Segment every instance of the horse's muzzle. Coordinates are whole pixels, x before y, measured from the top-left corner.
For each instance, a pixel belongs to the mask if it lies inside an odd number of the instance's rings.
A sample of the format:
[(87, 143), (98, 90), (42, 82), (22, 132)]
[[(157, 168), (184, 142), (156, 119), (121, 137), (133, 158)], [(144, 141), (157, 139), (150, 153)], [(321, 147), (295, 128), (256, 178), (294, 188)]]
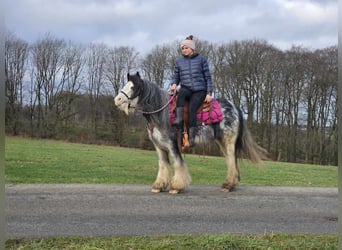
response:
[(123, 104), (126, 100), (126, 98), (122, 96), (120, 95), (122, 94), (118, 94), (114, 99), (114, 102), (116, 106), (119, 106)]
[(123, 111), (128, 115), (130, 108), (130, 104), (126, 98), (120, 94), (119, 94), (114, 98), (114, 102), (117, 107), (121, 110)]

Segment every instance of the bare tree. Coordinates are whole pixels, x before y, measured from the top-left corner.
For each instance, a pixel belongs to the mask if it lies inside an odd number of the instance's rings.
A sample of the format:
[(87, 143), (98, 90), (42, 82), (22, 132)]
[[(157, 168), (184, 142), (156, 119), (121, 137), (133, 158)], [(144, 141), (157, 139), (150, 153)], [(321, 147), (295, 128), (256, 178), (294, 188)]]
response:
[(334, 156), (334, 152), (336, 152), (337, 144), (335, 143), (331, 144), (330, 142), (337, 141), (337, 135), (336, 131), (337, 125), (337, 64), (337, 47), (335, 46), (320, 50), (316, 50), (311, 56), (310, 64), (311, 68), (310, 75), (310, 82), (306, 86), (304, 94), (305, 94), (307, 117), (306, 130), (306, 154), (305, 159), (309, 162), (316, 162), (322, 164), (326, 164), (333, 161)]
[(19, 133), (20, 123), (20, 116), (21, 110), (23, 106), (23, 79), (25, 74), (28, 54), (29, 50), (29, 46), (27, 42), (23, 40), (16, 37), (13, 33), (7, 32), (5, 42), (5, 95), (7, 100), (6, 109), (6, 127), (10, 128), (11, 132), (15, 135)]
[(219, 97), (226, 98), (231, 100), (237, 105), (243, 107), (244, 99), (243, 95), (244, 95), (241, 85), (245, 78), (246, 77), (242, 74), (244, 66), (246, 66), (243, 61), (243, 50), (244, 48), (240, 42), (236, 41), (229, 44), (222, 44), (216, 47), (213, 54), (213, 59), (211, 63), (213, 67), (213, 79), (215, 88)]
[(172, 70), (173, 68), (170, 64), (169, 55), (170, 57), (170, 47), (165, 45), (163, 46), (156, 46), (156, 47), (152, 49), (151, 53), (147, 54), (147, 56), (142, 60), (141, 67), (148, 80), (149, 80), (156, 83), (161, 87), (166, 87), (165, 84), (167, 77), (168, 73), (167, 72)]
[[(110, 96), (115, 96), (126, 82), (126, 77), (129, 72), (137, 68), (137, 62), (139, 54), (133, 47), (115, 47), (113, 48), (109, 48), (106, 59), (105, 70), (105, 76), (106, 80), (110, 83), (111, 87)], [(107, 103), (110, 108), (109, 109), (110, 116), (108, 116), (105, 123), (110, 125), (110, 130), (113, 136), (113, 140), (114, 140), (119, 144), (121, 144), (123, 140), (123, 132), (124, 124), (127, 120), (127, 117), (116, 108), (112, 105), (114, 104), (113, 99), (111, 99), (111, 106)]]
[(306, 66), (308, 62), (308, 50), (304, 49), (300, 47), (292, 47), (292, 49), (286, 52), (285, 59), (287, 63), (284, 69), (285, 78), (284, 103), (284, 107), (283, 111), (285, 115), (286, 126), (284, 130), (284, 135), (287, 151), (287, 160), (292, 162), (296, 161), (297, 155), (296, 153), (297, 151), (299, 139), (299, 128), (300, 122), (299, 118), (303, 116), (300, 115), (300, 108), (302, 101), (302, 94), (304, 87), (307, 83), (307, 70)]
[[(279, 115), (275, 112), (275, 108), (278, 104), (279, 98), (277, 89), (282, 89), (280, 85), (281, 79), (281, 74), (282, 66), (281, 62), (284, 55), (278, 50), (272, 46), (267, 46), (264, 57), (262, 62), (260, 62), (261, 66), (259, 74), (260, 76), (261, 85), (258, 103), (259, 116), (258, 123), (258, 134), (261, 138), (259, 140), (264, 147), (270, 152), (272, 151), (272, 146), (274, 135), (275, 134), (273, 130), (275, 118), (273, 117)], [(275, 157), (277, 154), (275, 152)]]
[(274, 49), (264, 41), (254, 40), (246, 40), (240, 42), (236, 41), (228, 45), (219, 47), (216, 53), (215, 73), (220, 74), (217, 76), (219, 91), (223, 94), (227, 95), (228, 98), (232, 98), (234, 102), (241, 106), (243, 110), (247, 115), (247, 122), (251, 128), (254, 121), (259, 121), (260, 117), (260, 95), (262, 92), (263, 80), (267, 78), (267, 72), (264, 70), (268, 68), (264, 65), (268, 58), (268, 54)]
[(105, 71), (106, 55), (108, 51), (108, 47), (103, 44), (91, 44), (88, 50), (87, 59), (87, 93), (89, 97), (90, 105), (90, 111), (91, 127), (93, 131), (95, 136), (96, 136), (98, 130), (99, 106), (99, 100), (105, 84)]
[(35, 83), (35, 94), (37, 97), (38, 112), (37, 117), (38, 118), (37, 125), (39, 132), (44, 137), (53, 135), (55, 132), (54, 130), (59, 117), (56, 114), (56, 96), (55, 94), (60, 92), (63, 85), (60, 81), (59, 74), (63, 66), (62, 59), (65, 44), (64, 40), (54, 38), (48, 33), (43, 39), (39, 39), (32, 47), (32, 57), (31, 61), (33, 70), (33, 79)]
[(105, 72), (106, 79), (110, 82), (112, 86), (114, 91), (114, 95), (116, 95), (125, 82), (126, 76), (130, 71), (136, 68), (136, 61), (139, 55), (134, 48), (130, 47), (116, 47), (108, 49)]
[[(216, 97), (225, 98), (229, 98), (227, 99), (233, 100), (232, 96), (232, 92), (230, 88), (233, 84), (230, 84), (233, 80), (232, 72), (229, 61), (230, 61), (231, 57), (230, 51), (227, 44), (221, 44), (223, 45), (214, 46), (211, 57), (211, 59), (209, 62), (211, 67), (213, 86), (214, 84), (214, 93)], [(239, 102), (233, 102), (239, 105)]]
[(60, 92), (56, 94), (56, 113), (58, 114), (59, 120), (60, 125), (67, 129), (70, 123), (74, 118), (75, 114), (75, 110), (73, 110), (73, 104), (78, 94), (81, 87), (82, 82), (84, 82), (84, 77), (82, 76), (82, 72), (85, 63), (84, 46), (71, 43), (68, 43), (61, 58), (63, 67), (61, 71), (60, 84), (61, 82)]

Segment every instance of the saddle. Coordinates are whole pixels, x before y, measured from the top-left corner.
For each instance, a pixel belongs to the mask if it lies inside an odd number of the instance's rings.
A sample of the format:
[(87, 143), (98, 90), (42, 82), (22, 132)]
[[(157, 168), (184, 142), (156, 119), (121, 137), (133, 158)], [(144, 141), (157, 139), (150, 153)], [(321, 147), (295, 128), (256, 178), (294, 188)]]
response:
[[(222, 121), (223, 117), (221, 107), (216, 99), (212, 99), (211, 103), (203, 102), (197, 111), (196, 118), (197, 116), (197, 121), (204, 125), (208, 125)], [(189, 103), (187, 100), (184, 107), (183, 120), (184, 120), (183, 137), (184, 138), (178, 138), (178, 144), (182, 144), (183, 146), (178, 145), (180, 149), (189, 148), (188, 133), (189, 110)], [(177, 97), (171, 101), (169, 105), (170, 117), (170, 122), (172, 125), (176, 117), (175, 111), (176, 109), (176, 105)], [(181, 135), (177, 136), (181, 137)], [(172, 98), (172, 96), (169, 97)]]

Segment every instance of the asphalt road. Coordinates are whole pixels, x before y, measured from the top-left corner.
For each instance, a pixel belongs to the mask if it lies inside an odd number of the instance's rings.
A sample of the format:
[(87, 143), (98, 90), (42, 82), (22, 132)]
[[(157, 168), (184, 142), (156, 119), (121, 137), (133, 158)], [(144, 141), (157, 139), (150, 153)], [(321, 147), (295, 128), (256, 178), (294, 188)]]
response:
[(144, 185), (71, 185), (5, 185), (6, 203), (6, 237), (85, 236), (159, 235), (193, 233), (246, 233), (251, 234), (276, 233), (304, 233), (333, 234), (337, 233), (338, 199), (338, 188), (306, 188), (238, 186), (233, 193), (220, 193), (220, 186), (191, 186), (183, 193), (176, 195), (165, 193), (155, 194), (150, 192), (150, 186)]

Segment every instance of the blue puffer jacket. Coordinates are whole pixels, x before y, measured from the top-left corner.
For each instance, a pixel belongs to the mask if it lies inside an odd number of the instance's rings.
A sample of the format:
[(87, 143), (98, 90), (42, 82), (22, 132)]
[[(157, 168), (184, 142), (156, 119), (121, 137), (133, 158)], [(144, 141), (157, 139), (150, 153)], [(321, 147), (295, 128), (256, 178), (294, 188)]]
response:
[(178, 85), (184, 86), (194, 91), (206, 90), (210, 95), (212, 92), (212, 81), (208, 63), (205, 57), (199, 54), (195, 54), (189, 57), (182, 56), (177, 59), (175, 64), (174, 71), (173, 83), (175, 83)]

